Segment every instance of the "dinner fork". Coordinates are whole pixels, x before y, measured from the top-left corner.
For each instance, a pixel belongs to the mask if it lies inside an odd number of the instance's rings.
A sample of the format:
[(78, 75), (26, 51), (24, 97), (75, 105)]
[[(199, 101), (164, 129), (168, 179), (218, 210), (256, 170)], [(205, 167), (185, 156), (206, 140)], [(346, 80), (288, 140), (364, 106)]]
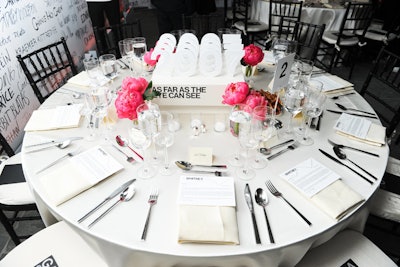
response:
[(148, 201), (149, 205), (149, 208), (147, 216), (144, 227), (143, 232), (141, 237), (141, 241), (142, 239), (144, 241), (146, 237), (148, 226), (149, 221), (152, 207), (153, 206), (157, 203), (158, 195), (158, 190), (156, 187), (155, 190), (154, 188), (150, 194)]
[(299, 143), (296, 140), (296, 142), (290, 145), (286, 148), (266, 158), (269, 160), (270, 160), (278, 156), (287, 151), (296, 149), (298, 147)]
[(267, 180), (265, 183), (268, 189), (275, 197), (279, 197), (283, 199), (300, 217), (309, 225), (312, 225), (312, 223), (302, 214), (287, 200), (284, 198), (281, 192), (277, 190), (270, 180)]

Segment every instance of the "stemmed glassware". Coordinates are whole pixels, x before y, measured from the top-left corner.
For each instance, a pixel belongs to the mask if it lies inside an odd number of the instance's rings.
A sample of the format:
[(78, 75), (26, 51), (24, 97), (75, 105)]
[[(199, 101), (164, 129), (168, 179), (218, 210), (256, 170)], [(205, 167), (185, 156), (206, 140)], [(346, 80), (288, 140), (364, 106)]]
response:
[[(262, 105), (254, 108), (252, 115), (252, 125), (255, 137), (258, 141), (258, 147), (261, 147), (262, 143), (270, 139), (275, 131), (275, 126), (274, 128), (275, 120), (275, 111), (273, 107), (266, 105)], [(255, 159), (252, 165), (253, 168), (257, 169), (261, 169), (267, 167), (267, 160), (260, 153), (256, 153)]]
[(303, 108), (303, 112), (308, 122), (308, 126), (309, 127), (305, 126), (304, 136), (298, 141), (304, 145), (311, 145), (315, 142), (309, 135), (309, 129), (313, 118), (320, 116), (323, 110), (325, 102), (327, 98), (326, 94), (322, 90), (322, 83), (318, 81), (314, 80), (310, 80), (307, 86), (307, 92), (305, 102), (305, 104)]
[(272, 50), (273, 56), (275, 60), (275, 63), (277, 63), (279, 59), (280, 59), (292, 53), (294, 53), (296, 52), (297, 42), (293, 41), (288, 41), (290, 40), (275, 38), (272, 42)]
[(92, 58), (85, 58), (83, 61), (84, 67), (87, 74), (90, 80), (90, 86), (95, 86), (99, 85), (98, 78), (99, 80), (99, 75), (101, 75), (99, 68), (99, 63), (98, 59)]
[(143, 162), (137, 171), (138, 177), (142, 179), (148, 179), (154, 176), (157, 172), (157, 170), (154, 165), (151, 165), (148, 160), (148, 153), (146, 153), (152, 142), (152, 137), (150, 136), (145, 135), (144, 132), (134, 127), (129, 130), (130, 141), (133, 147), (142, 151), (143, 153), (144, 158)]
[(304, 100), (305, 96), (304, 87), (299, 84), (295, 85), (297, 86), (289, 87), (286, 91), (284, 97), (284, 108), (291, 114), (288, 126), (284, 134), (288, 136), (288, 137), (292, 137), (294, 133), (293, 132), (293, 119), (297, 114), (301, 112), (304, 104)]
[(169, 126), (173, 117), (173, 116), (170, 112), (162, 111), (161, 114), (161, 129), (155, 136), (155, 143), (159, 146), (163, 148), (164, 160), (164, 166), (160, 169), (160, 173), (163, 175), (170, 175), (174, 173), (175, 169), (171, 168), (169, 159), (168, 154), (168, 147), (172, 146), (174, 142), (174, 133), (170, 131), (170, 127)]
[[(238, 104), (234, 106), (233, 106), (230, 112), (229, 118), (230, 122), (230, 128), (231, 132), (234, 136), (238, 136), (240, 132), (241, 128), (241, 125), (245, 125), (246, 123), (250, 123), (251, 119), (251, 114), (252, 110), (251, 109), (248, 105), (244, 104)], [(231, 166), (238, 167), (243, 165), (240, 159), (240, 150), (238, 150), (235, 154), (230, 157), (229, 163)]]
[(145, 37), (134, 37), (136, 38), (132, 38), (132, 42), (133, 52), (134, 56), (139, 60), (139, 65), (140, 63), (138, 75), (141, 76), (143, 75), (144, 69), (143, 65), (144, 65), (143, 61), (143, 57), (147, 50), (146, 40)]
[(245, 162), (243, 166), (237, 169), (236, 173), (239, 178), (243, 180), (249, 180), (255, 177), (255, 171), (251, 168), (250, 164), (250, 150), (256, 149), (259, 144), (258, 134), (253, 126), (251, 120), (240, 124), (239, 136), (239, 140), (240, 144), (245, 150)]

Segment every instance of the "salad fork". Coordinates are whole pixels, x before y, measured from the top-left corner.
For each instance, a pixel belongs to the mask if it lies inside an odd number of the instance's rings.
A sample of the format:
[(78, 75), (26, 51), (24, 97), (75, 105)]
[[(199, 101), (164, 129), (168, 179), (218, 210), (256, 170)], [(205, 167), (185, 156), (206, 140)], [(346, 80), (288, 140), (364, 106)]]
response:
[(303, 215), (287, 200), (284, 198), (281, 192), (277, 190), (270, 180), (267, 180), (265, 183), (268, 189), (275, 197), (279, 197), (283, 199), (300, 217), (309, 225), (313, 224)]
[(142, 239), (144, 241), (146, 237), (148, 227), (148, 223), (149, 223), (152, 206), (153, 206), (157, 203), (158, 195), (158, 190), (156, 187), (155, 190), (154, 188), (150, 194), (148, 201), (149, 205), (149, 208), (147, 216), (144, 227), (143, 232), (141, 237), (141, 241)]
[(266, 158), (269, 160), (270, 160), (278, 156), (287, 151), (296, 149), (298, 147), (299, 143), (296, 140), (296, 142), (290, 145), (286, 148)]

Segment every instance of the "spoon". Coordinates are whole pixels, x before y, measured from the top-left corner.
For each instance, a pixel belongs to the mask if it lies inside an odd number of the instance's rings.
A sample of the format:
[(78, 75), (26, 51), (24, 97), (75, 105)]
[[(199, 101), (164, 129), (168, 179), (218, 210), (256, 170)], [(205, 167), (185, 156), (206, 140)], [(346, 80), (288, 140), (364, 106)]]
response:
[(268, 231), (269, 236), (270, 240), (271, 243), (275, 243), (271, 228), (269, 222), (268, 217), (266, 211), (266, 207), (268, 203), (268, 200), (266, 192), (261, 188), (256, 189), (255, 198), (256, 203), (262, 207), (263, 207), (264, 213), (266, 220)]
[(192, 167), (190, 167), (190, 168), (184, 165), (178, 164), (177, 163), (177, 162), (174, 163), (181, 169), (187, 172), (202, 173), (211, 173), (216, 175), (214, 176), (222, 176), (222, 172), (218, 171), (213, 171), (197, 170), (191, 170)]
[(195, 166), (204, 167), (208, 167), (223, 168), (227, 168), (227, 166), (225, 165), (194, 165), (189, 162), (185, 161), (176, 161), (175, 164), (179, 167), (183, 169), (189, 170), (193, 168)]
[(262, 146), (259, 150), (260, 153), (264, 155), (270, 155), (272, 151), (272, 149), (278, 148), (284, 145), (294, 141), (295, 140), (291, 139), (289, 140), (288, 140), (284, 142), (273, 146), (268, 148), (263, 147)]
[(338, 103), (335, 103), (339, 108), (345, 111), (353, 111), (360, 112), (371, 115), (376, 115), (373, 113), (365, 111), (352, 108), (348, 108)]
[(356, 93), (352, 92), (350, 93), (339, 95), (332, 97), (330, 98), (334, 100), (340, 99), (338, 98), (340, 97), (354, 94)]
[(130, 163), (136, 162), (134, 161), (136, 160), (132, 157), (128, 155), (116, 146), (113, 144), (112, 146), (117, 150), (122, 153), (122, 154), (126, 156), (126, 160)]
[(118, 136), (117, 134), (116, 139), (117, 144), (123, 147), (127, 147), (133, 152), (142, 160), (144, 160), (142, 156), (129, 146), (127, 140), (119, 135)]
[(100, 215), (94, 221), (88, 225), (88, 228), (92, 227), (95, 224), (112, 210), (118, 204), (122, 202), (126, 202), (132, 199), (135, 193), (135, 187), (133, 186), (131, 186), (126, 189), (120, 194), (120, 198), (111, 206)]
[(335, 145), (333, 147), (334, 152), (340, 159), (347, 160), (362, 170), (376, 180), (379, 179), (373, 175), (369, 172), (360, 166), (359, 165), (348, 158), (344, 151), (341, 150), (339, 146)]

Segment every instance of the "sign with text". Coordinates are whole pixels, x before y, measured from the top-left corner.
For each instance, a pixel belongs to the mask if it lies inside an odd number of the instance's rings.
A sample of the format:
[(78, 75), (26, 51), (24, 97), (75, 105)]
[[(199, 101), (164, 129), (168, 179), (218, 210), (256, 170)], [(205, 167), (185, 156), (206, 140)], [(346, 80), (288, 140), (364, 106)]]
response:
[(288, 85), (290, 76), (291, 68), (294, 61), (295, 54), (291, 54), (278, 60), (275, 71), (274, 77), (273, 79), (272, 92), (276, 92), (283, 87), (285, 87)]

